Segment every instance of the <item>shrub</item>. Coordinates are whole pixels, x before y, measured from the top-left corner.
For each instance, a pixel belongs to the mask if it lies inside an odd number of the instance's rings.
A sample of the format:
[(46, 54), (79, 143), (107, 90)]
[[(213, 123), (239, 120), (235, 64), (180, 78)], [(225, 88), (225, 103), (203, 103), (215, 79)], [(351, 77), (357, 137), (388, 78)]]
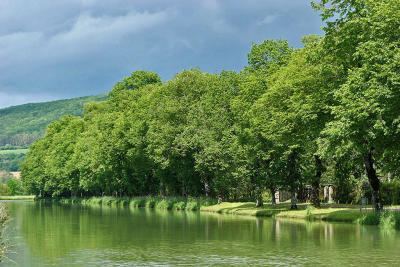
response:
[(179, 202), (175, 202), (173, 205), (173, 209), (176, 210), (185, 210), (186, 206), (186, 202), (182, 201), (177, 201)]
[(114, 199), (113, 197), (103, 197), (102, 203), (103, 205), (107, 205), (109, 206), (113, 203)]
[(145, 207), (148, 208), (154, 208), (156, 204), (159, 201), (155, 198), (154, 198), (150, 197), (152, 198), (147, 198), (145, 201)]
[(130, 202), (130, 199), (128, 198), (124, 198), (120, 200), (119, 204), (123, 206), (129, 206)]
[(159, 209), (165, 209), (169, 210), (173, 208), (173, 206), (176, 201), (173, 200), (175, 199), (164, 199), (156, 203), (155, 207)]
[(359, 219), (359, 223), (365, 225), (378, 225), (380, 222), (380, 213), (378, 213), (374, 211), (368, 211)]
[(309, 217), (312, 215), (312, 206), (311, 205), (307, 205), (306, 210), (306, 216)]
[(188, 202), (186, 204), (186, 210), (191, 211), (195, 211), (200, 209), (200, 203), (196, 200), (188, 200)]
[(207, 198), (201, 198), (199, 199), (200, 205), (201, 206), (209, 206), (216, 205), (218, 203), (217, 199)]
[(381, 228), (382, 227), (384, 229), (394, 229), (396, 224), (395, 219), (394, 213), (389, 211), (385, 211), (380, 214), (379, 223)]
[(141, 207), (145, 207), (146, 205), (146, 198), (135, 198), (130, 201), (130, 206), (133, 207), (137, 208)]

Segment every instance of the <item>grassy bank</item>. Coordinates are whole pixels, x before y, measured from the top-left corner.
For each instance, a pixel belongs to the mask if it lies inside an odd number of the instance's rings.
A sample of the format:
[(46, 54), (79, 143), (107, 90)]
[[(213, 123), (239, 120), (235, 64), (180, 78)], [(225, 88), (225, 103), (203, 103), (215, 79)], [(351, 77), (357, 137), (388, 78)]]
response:
[(257, 208), (255, 207), (254, 203), (238, 203), (222, 202), (224, 203), (205, 207), (201, 207), (201, 211), (212, 212), (223, 214), (229, 214), (244, 215), (283, 218), (311, 220), (320, 220), (334, 222), (341, 222), (358, 223), (366, 225), (378, 225), (383, 228), (400, 229), (400, 212), (390, 211), (386, 211), (378, 213), (374, 211), (360, 211), (359, 209), (349, 208), (329, 208), (331, 207), (317, 209), (310, 206), (298, 206), (298, 210), (290, 210), (290, 205), (276, 205), (278, 206), (267, 205)]
[(125, 206), (135, 208), (152, 208), (168, 210), (187, 210), (194, 211), (198, 210), (202, 207), (211, 205), (215, 205), (217, 201), (213, 199), (201, 198), (173, 198), (147, 197), (123, 198), (107, 197), (94, 197), (90, 198), (74, 198), (48, 199), (41, 199), (44, 201), (51, 201), (66, 204), (96, 205), (113, 206)]
[(18, 195), (16, 196), (0, 196), (0, 200), (34, 200), (35, 198), (35, 196), (33, 195)]
[(334, 207), (326, 206), (318, 209), (310, 206), (298, 206), (298, 210), (290, 210), (290, 205), (265, 205), (256, 209), (254, 202), (225, 202), (218, 204), (216, 200), (203, 198), (173, 198), (147, 197), (124, 198), (106, 197), (93, 197), (91, 198), (72, 198), (50, 199), (38, 199), (41, 201), (48, 201), (66, 204), (113, 206), (136, 208), (150, 208), (168, 210), (180, 210), (210, 212), (222, 214), (228, 214), (278, 218), (299, 219), (313, 221), (319, 220), (333, 222), (340, 222), (357, 223), (367, 225), (378, 225), (385, 228), (393, 228), (400, 229), (400, 212), (388, 211), (377, 213), (372, 210), (360, 210), (352, 207), (348, 208)]

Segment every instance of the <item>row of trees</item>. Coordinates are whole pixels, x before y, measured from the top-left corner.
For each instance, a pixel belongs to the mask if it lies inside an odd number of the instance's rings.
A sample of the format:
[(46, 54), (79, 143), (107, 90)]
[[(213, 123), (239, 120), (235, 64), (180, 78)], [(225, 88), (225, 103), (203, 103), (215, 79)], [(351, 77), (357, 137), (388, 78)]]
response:
[(393, 179), (399, 175), (400, 69), (400, 2), (396, 0), (323, 0), (313, 5), (326, 23), (325, 37), (309, 36), (303, 38), (304, 48), (294, 50), (283, 40), (267, 40), (260, 44), (254, 44), (248, 56), (248, 65), (240, 72), (223, 71), (219, 75), (203, 73), (196, 69), (182, 72), (163, 84), (157, 74), (139, 70), (115, 85), (108, 100), (85, 105), (84, 118), (67, 116), (49, 125), (45, 137), (37, 141), (31, 146), (22, 170), (24, 184), (30, 192), (40, 196), (101, 195), (193, 195), (220, 196), (226, 199), (252, 199), (262, 206), (262, 193), (266, 190), (288, 189), (292, 196), (292, 208), (296, 208), (296, 192), (307, 184), (312, 185), (312, 203), (319, 207), (319, 191), (321, 179), (332, 179), (346, 187), (351, 179), (368, 178), (377, 209), (381, 209), (379, 174), (388, 175)]

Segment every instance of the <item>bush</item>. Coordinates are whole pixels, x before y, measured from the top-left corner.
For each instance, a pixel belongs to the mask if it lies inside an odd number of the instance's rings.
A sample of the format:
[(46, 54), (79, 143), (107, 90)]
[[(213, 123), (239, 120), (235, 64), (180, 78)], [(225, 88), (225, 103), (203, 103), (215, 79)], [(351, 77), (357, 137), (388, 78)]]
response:
[(148, 208), (155, 208), (156, 203), (159, 201), (155, 198), (149, 197), (151, 198), (147, 198), (145, 203), (145, 207)]
[(359, 219), (359, 223), (365, 225), (379, 225), (380, 221), (380, 213), (378, 213), (374, 211), (368, 211)]
[(186, 210), (191, 211), (195, 211), (200, 209), (200, 203), (196, 200), (188, 200), (188, 202), (186, 204)]
[(175, 199), (162, 199), (162, 200), (156, 203), (155, 207), (158, 209), (164, 209), (168, 210), (172, 209), (176, 201), (173, 200)]
[(130, 206), (136, 208), (145, 207), (146, 205), (146, 198), (135, 198), (130, 201)]
[(185, 210), (186, 206), (186, 202), (182, 201), (177, 201), (179, 202), (174, 203), (173, 208), (175, 210)]
[(394, 229), (395, 227), (396, 222), (395, 221), (395, 217), (393, 212), (385, 211), (387, 212), (382, 212), (380, 215), (379, 221), (380, 227), (382, 227), (384, 229)]
[(312, 215), (312, 206), (311, 205), (307, 205), (306, 210), (306, 216), (309, 217)]
[(209, 206), (216, 205), (218, 203), (217, 199), (207, 198), (201, 198), (199, 199), (200, 205), (201, 206)]
[(130, 199), (128, 198), (124, 198), (120, 200), (119, 204), (123, 206), (129, 206), (130, 202)]

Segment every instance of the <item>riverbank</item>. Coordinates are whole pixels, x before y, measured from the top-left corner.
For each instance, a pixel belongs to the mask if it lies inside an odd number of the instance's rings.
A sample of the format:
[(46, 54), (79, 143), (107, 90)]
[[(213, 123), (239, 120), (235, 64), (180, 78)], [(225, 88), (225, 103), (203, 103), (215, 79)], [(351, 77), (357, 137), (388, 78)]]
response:
[(143, 197), (127, 198), (105, 197), (93, 197), (89, 198), (70, 198), (50, 199), (44, 198), (36, 200), (43, 201), (48, 202), (48, 201), (61, 203), (64, 204), (96, 205), (115, 206), (126, 206), (134, 208), (152, 208), (168, 210), (181, 210), (196, 211), (200, 209), (200, 207), (204, 207), (217, 204), (217, 200), (213, 199), (203, 198), (185, 198), (173, 197), (169, 198), (153, 197)]
[(214, 212), (222, 214), (228, 214), (245, 215), (256, 216), (284, 218), (331, 221), (348, 222), (355, 222), (367, 212), (361, 212), (357, 210), (349, 208), (337, 208), (323, 207), (319, 209), (304, 205), (298, 206), (298, 210), (290, 210), (290, 205), (266, 205), (256, 208), (253, 202), (245, 203), (237, 203), (223, 202), (223, 203), (211, 206), (201, 208), (201, 211)]
[(18, 195), (16, 196), (0, 196), (0, 200), (34, 200), (35, 198), (35, 196), (33, 195)]
[(200, 211), (207, 212), (213, 212), (223, 214), (245, 215), (294, 219), (300, 219), (312, 221), (321, 220), (331, 222), (338, 222), (357, 223), (367, 225), (378, 225), (385, 228), (389, 228), (400, 229), (400, 212), (397, 211), (397, 207), (378, 213), (370, 209), (355, 209), (356, 206), (342, 207), (332, 207), (332, 205), (322, 205), (321, 208), (315, 208), (308, 205), (298, 206), (298, 210), (290, 210), (290, 205), (265, 205), (262, 207), (255, 207), (254, 203), (236, 203), (224, 202), (219, 204), (206, 207), (201, 207)]
[(216, 200), (204, 198), (173, 198), (147, 197), (126, 198), (104, 197), (93, 197), (91, 198), (72, 198), (50, 199), (38, 199), (38, 201), (51, 202), (56, 202), (64, 204), (96, 205), (113, 206), (122, 206), (134, 208), (150, 208), (168, 210), (180, 210), (208, 212), (223, 214), (246, 215), (246, 216), (269, 217), (295, 219), (314, 221), (320, 220), (330, 222), (336, 222), (357, 223), (367, 225), (378, 225), (386, 227), (400, 229), (400, 215), (395, 206), (391, 211), (390, 209), (378, 214), (369, 207), (365, 207), (361, 210), (354, 205), (336, 207), (331, 204), (322, 205), (321, 208), (315, 208), (308, 205), (298, 205), (298, 210), (290, 210), (290, 204), (270, 205), (265, 205), (262, 207), (255, 207), (255, 203), (251, 202), (223, 202), (218, 205)]

